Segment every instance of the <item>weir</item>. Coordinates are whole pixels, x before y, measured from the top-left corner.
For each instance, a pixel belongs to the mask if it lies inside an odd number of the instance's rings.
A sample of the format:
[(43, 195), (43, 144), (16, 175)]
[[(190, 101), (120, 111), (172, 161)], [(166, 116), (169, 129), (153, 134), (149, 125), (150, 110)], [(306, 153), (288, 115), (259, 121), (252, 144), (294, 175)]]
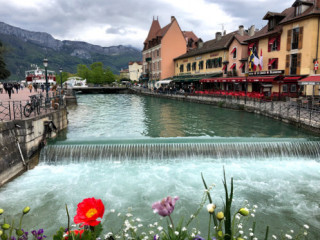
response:
[(307, 142), (265, 142), (219, 143), (178, 143), (122, 144), (100, 144), (96, 145), (90, 144), (52, 145), (46, 146), (42, 151), (40, 155), (40, 161), (48, 163), (55, 163), (64, 161), (75, 162), (98, 160), (135, 160), (139, 159), (148, 160), (159, 160), (173, 158), (184, 158), (207, 157), (217, 159), (229, 158), (234, 159), (249, 158), (253, 159), (270, 158), (287, 158), (289, 157), (300, 158), (298, 157), (320, 159), (320, 142), (305, 141)]

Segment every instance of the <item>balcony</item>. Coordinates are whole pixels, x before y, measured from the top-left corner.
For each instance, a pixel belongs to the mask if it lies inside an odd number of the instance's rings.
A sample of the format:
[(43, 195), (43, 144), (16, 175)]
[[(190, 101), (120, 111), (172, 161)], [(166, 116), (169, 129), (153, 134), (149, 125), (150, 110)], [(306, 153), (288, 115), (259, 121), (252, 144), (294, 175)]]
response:
[(146, 62), (151, 62), (152, 60), (152, 58), (150, 57), (148, 58), (146, 58)]

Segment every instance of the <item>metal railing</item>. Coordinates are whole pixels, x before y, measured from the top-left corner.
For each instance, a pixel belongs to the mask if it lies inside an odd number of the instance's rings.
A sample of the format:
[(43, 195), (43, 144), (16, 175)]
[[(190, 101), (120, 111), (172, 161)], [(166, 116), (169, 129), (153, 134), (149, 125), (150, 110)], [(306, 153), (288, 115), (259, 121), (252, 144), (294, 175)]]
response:
[(28, 103), (31, 103), (31, 100), (17, 101), (0, 101), (0, 121), (6, 121), (26, 119), (34, 117), (54, 111), (61, 108), (65, 108), (66, 106), (64, 98), (64, 95), (63, 95), (51, 93), (49, 95), (49, 99), (46, 100), (46, 99), (39, 94), (31, 96), (35, 96), (39, 103), (40, 110), (38, 112), (36, 109), (32, 109), (32, 111), (30, 111), (30, 115), (28, 117), (24, 114), (25, 108)]

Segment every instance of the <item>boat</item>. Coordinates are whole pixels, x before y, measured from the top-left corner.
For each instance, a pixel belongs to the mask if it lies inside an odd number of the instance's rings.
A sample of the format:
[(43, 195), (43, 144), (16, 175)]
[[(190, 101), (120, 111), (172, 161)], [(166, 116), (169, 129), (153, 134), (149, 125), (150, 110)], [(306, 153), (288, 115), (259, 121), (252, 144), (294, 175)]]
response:
[[(28, 84), (39, 84), (37, 85), (45, 84), (46, 82), (45, 73), (45, 69), (42, 69), (40, 68), (36, 65), (32, 64), (31, 67), (33, 69), (25, 71), (25, 83)], [(47, 70), (47, 74), (48, 82), (50, 85), (55, 85), (56, 83), (56, 76), (55, 71)]]

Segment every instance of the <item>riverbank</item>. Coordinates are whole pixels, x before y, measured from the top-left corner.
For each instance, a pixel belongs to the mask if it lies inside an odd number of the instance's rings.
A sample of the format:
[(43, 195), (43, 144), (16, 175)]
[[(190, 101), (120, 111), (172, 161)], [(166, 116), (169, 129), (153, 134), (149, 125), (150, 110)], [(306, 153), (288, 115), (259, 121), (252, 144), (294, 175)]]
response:
[(246, 99), (242, 97), (224, 96), (203, 95), (191, 94), (171, 94), (151, 92), (149, 89), (137, 87), (129, 88), (132, 93), (161, 98), (173, 99), (173, 100), (193, 102), (203, 104), (215, 105), (216, 106), (233, 109), (242, 110), (249, 112), (263, 115), (307, 130), (320, 134), (320, 109), (313, 106), (299, 104), (295, 101), (265, 101), (254, 99)]

